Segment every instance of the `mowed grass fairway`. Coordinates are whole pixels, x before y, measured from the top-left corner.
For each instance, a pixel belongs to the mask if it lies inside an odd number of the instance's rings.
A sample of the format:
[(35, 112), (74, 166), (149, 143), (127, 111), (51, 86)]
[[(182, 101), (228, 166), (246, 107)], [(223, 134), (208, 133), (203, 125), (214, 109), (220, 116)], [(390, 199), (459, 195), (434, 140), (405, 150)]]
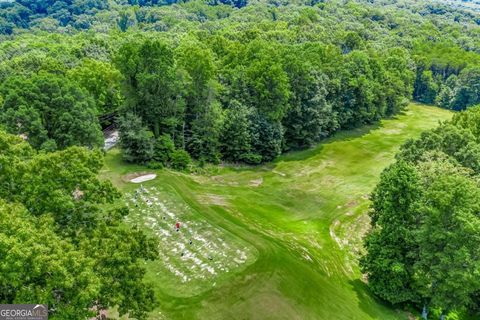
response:
[[(393, 119), (385, 120), (377, 125), (340, 133), (309, 150), (286, 154), (273, 163), (253, 168), (218, 167), (209, 169), (208, 173), (191, 175), (165, 170), (153, 171), (142, 167), (123, 164), (118, 148), (109, 152), (103, 174), (125, 193), (132, 212), (128, 221), (139, 224), (160, 238), (160, 259), (148, 265), (148, 280), (152, 282), (161, 304), (152, 315), (152, 319), (322, 319), (328, 320), (381, 319), (407, 319), (407, 315), (376, 300), (362, 281), (357, 262), (361, 247), (361, 238), (368, 227), (368, 195), (376, 184), (383, 169), (391, 163), (396, 152), (402, 143), (452, 116), (448, 111), (432, 107), (412, 104), (405, 112)], [(140, 185), (127, 182), (126, 174), (136, 172), (153, 172), (159, 175), (156, 179), (143, 183), (147, 191), (138, 196), (139, 205), (135, 206), (131, 199)], [(173, 229), (176, 219), (184, 223), (178, 233)]]

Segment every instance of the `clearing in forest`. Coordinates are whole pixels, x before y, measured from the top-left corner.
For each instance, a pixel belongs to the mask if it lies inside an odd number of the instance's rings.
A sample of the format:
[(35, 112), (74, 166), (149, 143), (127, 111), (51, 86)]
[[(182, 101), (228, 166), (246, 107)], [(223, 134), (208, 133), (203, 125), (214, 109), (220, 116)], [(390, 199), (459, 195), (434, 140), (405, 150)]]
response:
[[(416, 137), (424, 130), (432, 128), (453, 115), (449, 111), (427, 106), (411, 104), (406, 112), (375, 125), (340, 133), (309, 150), (285, 154), (272, 163), (253, 168), (214, 167), (202, 175), (184, 174), (167, 170), (154, 171), (158, 178), (144, 183), (141, 191), (138, 185), (121, 179), (125, 175), (144, 171), (145, 167), (123, 164), (119, 149), (112, 149), (108, 154), (103, 176), (112, 180), (123, 191), (131, 212), (128, 221), (141, 226), (160, 239), (160, 260), (148, 264), (147, 280), (152, 282), (160, 303), (158, 309), (150, 315), (152, 319), (358, 319), (408, 319), (406, 314), (380, 302), (370, 294), (358, 269), (357, 259), (361, 251), (361, 239), (368, 227), (369, 194), (376, 184), (383, 169), (391, 163), (397, 150), (407, 139)], [(176, 222), (180, 222), (180, 230), (176, 231)]]

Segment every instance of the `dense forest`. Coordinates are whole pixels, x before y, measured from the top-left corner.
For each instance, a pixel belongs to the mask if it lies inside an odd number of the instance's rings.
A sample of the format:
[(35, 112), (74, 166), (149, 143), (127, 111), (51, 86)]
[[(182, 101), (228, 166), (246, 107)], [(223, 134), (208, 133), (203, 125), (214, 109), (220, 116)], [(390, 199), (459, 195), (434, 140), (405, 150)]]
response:
[(150, 164), (153, 168), (167, 165), (181, 169), (189, 166), (192, 157), (198, 163), (239, 162), (254, 164), (269, 161), (285, 151), (308, 147), (338, 130), (368, 124), (397, 113), (412, 99), (459, 111), (480, 101), (479, 41), (475, 36), (479, 16), (472, 11), (453, 9), (441, 4), (385, 1), (383, 5), (353, 2), (285, 3), (206, 3), (194, 1), (169, 5), (155, 1), (15, 1), (2, 4), (2, 61), (0, 68), (1, 123), (8, 132), (23, 135), (35, 149), (51, 151), (74, 145), (97, 147), (103, 144), (101, 130), (115, 118), (127, 161)]
[[(0, 2), (0, 230), (9, 236), (0, 238), (0, 256), (7, 256), (10, 263), (0, 264), (0, 302), (7, 303), (39, 299), (54, 307), (56, 319), (84, 318), (97, 310), (118, 307), (118, 312), (142, 318), (155, 306), (153, 294), (142, 280), (145, 271), (140, 262), (155, 258), (155, 241), (136, 228), (121, 223), (128, 209), (115, 203), (120, 196), (111, 183), (98, 180), (104, 141), (103, 130), (112, 126), (119, 130), (123, 160), (157, 169), (167, 166), (177, 170), (223, 162), (255, 165), (271, 161), (284, 152), (308, 148), (338, 131), (371, 124), (399, 113), (413, 100), (457, 111), (472, 109), (402, 147), (396, 163), (385, 172), (373, 196), (372, 231), (365, 242), (368, 252), (361, 262), (374, 293), (393, 304), (411, 303), (441, 312), (479, 310), (478, 210), (480, 159), (479, 109), (469, 108), (480, 103), (480, 14), (466, 5), (455, 7), (438, 1), (345, 1), (149, 0), (19, 0)], [(42, 257), (6, 254), (33, 242)], [(462, 252), (450, 250), (446, 238), (470, 244)], [(60, 274), (50, 282), (41, 280), (46, 273)], [(438, 270), (428, 268), (435, 260)]]

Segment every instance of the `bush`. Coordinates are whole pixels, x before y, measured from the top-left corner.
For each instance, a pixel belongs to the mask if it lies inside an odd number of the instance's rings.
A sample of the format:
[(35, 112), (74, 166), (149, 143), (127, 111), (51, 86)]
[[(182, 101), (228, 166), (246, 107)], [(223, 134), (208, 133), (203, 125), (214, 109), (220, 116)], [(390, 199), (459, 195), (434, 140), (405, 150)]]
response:
[(157, 162), (161, 163), (165, 166), (171, 159), (172, 155), (175, 151), (175, 146), (173, 141), (169, 134), (163, 134), (156, 139), (154, 146), (154, 154), (153, 158), (155, 162)]
[(151, 162), (148, 162), (147, 166), (150, 170), (151, 169), (155, 170), (162, 169), (164, 168), (164, 164), (161, 162), (154, 161), (150, 161)]
[(258, 154), (250, 153), (246, 153), (248, 154), (243, 154), (241, 157), (244, 162), (248, 164), (257, 165), (261, 163), (262, 161), (262, 156)]
[(40, 147), (40, 151), (41, 150), (48, 152), (53, 152), (57, 150), (57, 145), (55, 141), (56, 140), (51, 139), (47, 139)]
[(175, 150), (172, 154), (170, 162), (170, 166), (174, 169), (179, 170), (184, 170), (190, 165), (192, 161), (190, 156), (189, 153), (184, 150), (179, 149), (181, 150)]

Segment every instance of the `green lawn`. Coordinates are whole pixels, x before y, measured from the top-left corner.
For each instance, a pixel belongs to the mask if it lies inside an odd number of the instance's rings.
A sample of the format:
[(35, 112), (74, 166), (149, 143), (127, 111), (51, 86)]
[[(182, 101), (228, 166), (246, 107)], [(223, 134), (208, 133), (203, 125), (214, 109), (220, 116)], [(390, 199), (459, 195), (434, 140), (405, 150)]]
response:
[[(338, 134), (312, 149), (284, 155), (273, 163), (254, 168), (211, 168), (206, 174), (188, 175), (167, 170), (153, 171), (159, 175), (156, 179), (143, 184), (149, 193), (142, 193), (133, 201), (135, 190), (140, 186), (129, 182), (124, 176), (133, 172), (153, 172), (147, 168), (123, 164), (117, 148), (108, 153), (103, 176), (112, 180), (125, 194), (132, 211), (128, 221), (142, 225), (148, 232), (159, 237), (161, 259), (148, 265), (148, 280), (152, 282), (161, 304), (152, 315), (152, 319), (330, 319), (338, 320), (371, 319), (407, 319), (406, 314), (376, 300), (362, 281), (357, 265), (362, 236), (368, 227), (368, 195), (377, 182), (381, 171), (392, 162), (397, 149), (406, 139), (418, 136), (422, 131), (433, 127), (439, 122), (450, 118), (452, 114), (448, 111), (432, 107), (413, 104), (403, 114), (376, 125)], [(173, 227), (176, 220), (183, 224), (177, 233)]]

